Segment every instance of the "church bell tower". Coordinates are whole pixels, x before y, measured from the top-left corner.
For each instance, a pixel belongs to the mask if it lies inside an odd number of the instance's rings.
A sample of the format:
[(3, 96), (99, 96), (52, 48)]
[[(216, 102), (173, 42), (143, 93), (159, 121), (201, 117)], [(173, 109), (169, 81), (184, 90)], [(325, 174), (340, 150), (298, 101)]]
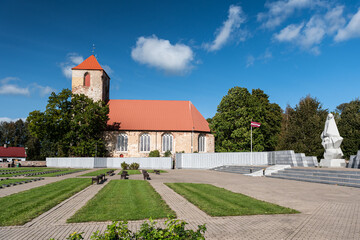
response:
[(95, 101), (99, 101), (100, 100), (106, 103), (109, 101), (110, 78), (105, 71), (100, 65), (94, 55), (92, 55), (77, 66), (72, 69), (72, 94), (83, 94), (87, 96)]

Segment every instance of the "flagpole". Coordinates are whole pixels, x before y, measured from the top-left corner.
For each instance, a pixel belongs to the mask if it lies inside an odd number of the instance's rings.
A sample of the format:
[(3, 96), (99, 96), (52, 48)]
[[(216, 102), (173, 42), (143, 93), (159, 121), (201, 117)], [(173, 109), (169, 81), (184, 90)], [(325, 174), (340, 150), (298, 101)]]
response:
[(252, 124), (251, 127), (251, 165), (253, 165), (252, 156)]

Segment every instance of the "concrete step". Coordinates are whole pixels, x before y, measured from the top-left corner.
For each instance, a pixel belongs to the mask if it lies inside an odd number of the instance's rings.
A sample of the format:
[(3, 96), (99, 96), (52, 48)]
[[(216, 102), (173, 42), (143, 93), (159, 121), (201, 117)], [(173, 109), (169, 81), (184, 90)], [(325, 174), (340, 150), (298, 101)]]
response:
[(350, 183), (360, 184), (360, 178), (355, 179), (353, 178), (342, 178), (334, 177), (316, 176), (312, 176), (300, 175), (281, 173), (278, 173), (270, 175), (274, 177), (289, 178), (294, 178), (305, 179), (314, 180), (329, 181), (341, 183), (345, 182)]
[(306, 172), (311, 172), (328, 173), (338, 173), (345, 174), (360, 175), (360, 170), (354, 170), (350, 171), (342, 170), (336, 170), (318, 169), (310, 169), (312, 168), (307, 169), (303, 168), (292, 168), (287, 170), (289, 170), (289, 171)]
[(360, 182), (358, 185), (357, 183), (343, 182), (331, 181), (315, 179), (299, 178), (283, 176), (268, 176), (266, 177), (277, 178), (291, 180), (301, 181), (317, 183), (327, 184), (343, 186), (353, 187), (360, 188)]
[(249, 174), (251, 169), (253, 173), (254, 172), (261, 170), (267, 167), (253, 166), (220, 166), (222, 167), (218, 167), (211, 169), (213, 170), (223, 172), (227, 172), (241, 174)]
[(288, 169), (284, 171), (280, 171), (276, 174), (283, 174), (281, 173), (291, 174), (295, 176), (310, 176), (318, 177), (316, 176), (324, 177), (328, 177), (345, 178), (360, 179), (360, 175), (356, 174), (352, 174), (332, 173), (313, 172), (297, 171), (292, 171), (289, 169)]

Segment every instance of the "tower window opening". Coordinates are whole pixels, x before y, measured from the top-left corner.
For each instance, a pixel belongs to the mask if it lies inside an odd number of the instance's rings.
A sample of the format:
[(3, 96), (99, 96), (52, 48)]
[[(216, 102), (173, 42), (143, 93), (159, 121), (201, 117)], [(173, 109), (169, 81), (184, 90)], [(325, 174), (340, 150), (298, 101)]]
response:
[(87, 73), (85, 73), (84, 78), (84, 86), (88, 86), (89, 88), (90, 84), (90, 75), (87, 71)]

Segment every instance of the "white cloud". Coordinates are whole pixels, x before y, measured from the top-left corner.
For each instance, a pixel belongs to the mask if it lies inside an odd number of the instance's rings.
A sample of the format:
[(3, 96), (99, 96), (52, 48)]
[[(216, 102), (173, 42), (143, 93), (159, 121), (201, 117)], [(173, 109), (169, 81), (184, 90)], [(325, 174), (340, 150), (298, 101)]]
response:
[(35, 83), (31, 85), (33, 86), (32, 90), (34, 91), (38, 91), (39, 95), (43, 97), (48, 95), (53, 92), (57, 91), (49, 86), (42, 86), (36, 83)]
[(247, 68), (253, 65), (255, 61), (255, 57), (251, 55), (250, 54), (247, 58), (246, 62), (246, 66)]
[(4, 84), (0, 86), (0, 95), (22, 95), (29, 96), (30, 94), (29, 88), (23, 88), (13, 84)]
[(328, 23), (328, 27), (327, 30), (329, 34), (333, 34), (343, 27), (344, 26), (346, 22), (343, 16), (344, 6), (338, 6), (334, 8), (326, 13), (325, 17), (324, 17), (326, 22)]
[(102, 67), (105, 71), (107, 74), (112, 74), (114, 71), (110, 68), (111, 67), (107, 65), (103, 65)]
[(14, 118), (14, 119), (6, 117), (0, 117), (0, 122), (15, 122), (20, 119), (24, 121), (26, 121), (26, 118)]
[[(210, 51), (214, 51), (218, 50), (224, 46), (228, 41), (229, 40), (232, 33), (240, 28), (241, 25), (245, 20), (246, 19), (241, 7), (232, 5), (229, 8), (229, 10), (228, 19), (224, 22), (222, 27), (217, 30), (216, 38), (215, 39), (211, 44), (205, 44), (204, 47)], [(241, 42), (245, 40), (244, 35), (243, 33), (240, 38)]]
[(344, 28), (340, 29), (334, 39), (334, 40), (338, 42), (347, 40), (348, 39), (353, 38), (360, 37), (360, 8), (359, 8), (356, 14), (352, 16), (352, 17), (349, 22)]
[(265, 7), (268, 8), (268, 12), (264, 13), (260, 13), (257, 15), (257, 19), (259, 22), (263, 22), (262, 27), (269, 28), (273, 28), (278, 26), (282, 23), (291, 15), (296, 11), (294, 10), (299, 10), (309, 8), (316, 6), (322, 6), (323, 4), (322, 2), (315, 0), (279, 0), (281, 1), (269, 2), (265, 2)]
[(298, 25), (294, 24), (289, 25), (283, 29), (277, 34), (274, 34), (274, 38), (280, 42), (282, 42), (291, 41), (299, 37), (300, 32), (304, 25), (303, 23), (302, 23)]
[(192, 50), (189, 46), (178, 43), (173, 45), (167, 40), (159, 39), (154, 35), (150, 37), (139, 37), (136, 43), (136, 47), (132, 48), (131, 55), (134, 60), (142, 64), (157, 68), (164, 71), (168, 73), (176, 74), (180, 74), (185, 72), (191, 69), (191, 62), (193, 61), (194, 55)]
[(1, 85), (2, 84), (7, 84), (8, 82), (20, 80), (18, 78), (14, 77), (7, 77), (0, 80)]
[(266, 49), (266, 51), (264, 53), (257, 57), (255, 57), (252, 55), (248, 55), (247, 59), (246, 60), (246, 66), (247, 68), (254, 65), (255, 61), (261, 61), (265, 63), (270, 59), (273, 57), (271, 51), (270, 53), (269, 49)]
[(82, 56), (77, 53), (68, 53), (65, 62), (61, 62), (59, 65), (61, 68), (63, 75), (67, 78), (71, 79), (72, 77), (72, 72), (71, 68), (72, 68), (78, 65), (84, 61), (84, 60), (83, 56)]
[(311, 17), (309, 21), (305, 25), (304, 23), (298, 24), (291, 24), (284, 28), (278, 33), (273, 35), (275, 40), (282, 42), (288, 42), (299, 46), (302, 50), (306, 50), (316, 55), (320, 54), (319, 46), (325, 37), (334, 35), (337, 30), (342, 27), (345, 23), (343, 16), (343, 6), (338, 6), (328, 10), (326, 14), (317, 14)]
[(13, 81), (20, 81), (20, 79), (15, 77), (6, 77), (8, 78), (1, 79), (0, 82), (0, 95), (18, 95), (29, 96), (34, 92), (38, 92), (40, 96), (44, 96), (47, 95), (52, 92), (56, 90), (48, 86), (42, 86), (36, 83), (33, 83), (25, 87), (24, 86), (20, 87), (19, 85), (11, 83)]

